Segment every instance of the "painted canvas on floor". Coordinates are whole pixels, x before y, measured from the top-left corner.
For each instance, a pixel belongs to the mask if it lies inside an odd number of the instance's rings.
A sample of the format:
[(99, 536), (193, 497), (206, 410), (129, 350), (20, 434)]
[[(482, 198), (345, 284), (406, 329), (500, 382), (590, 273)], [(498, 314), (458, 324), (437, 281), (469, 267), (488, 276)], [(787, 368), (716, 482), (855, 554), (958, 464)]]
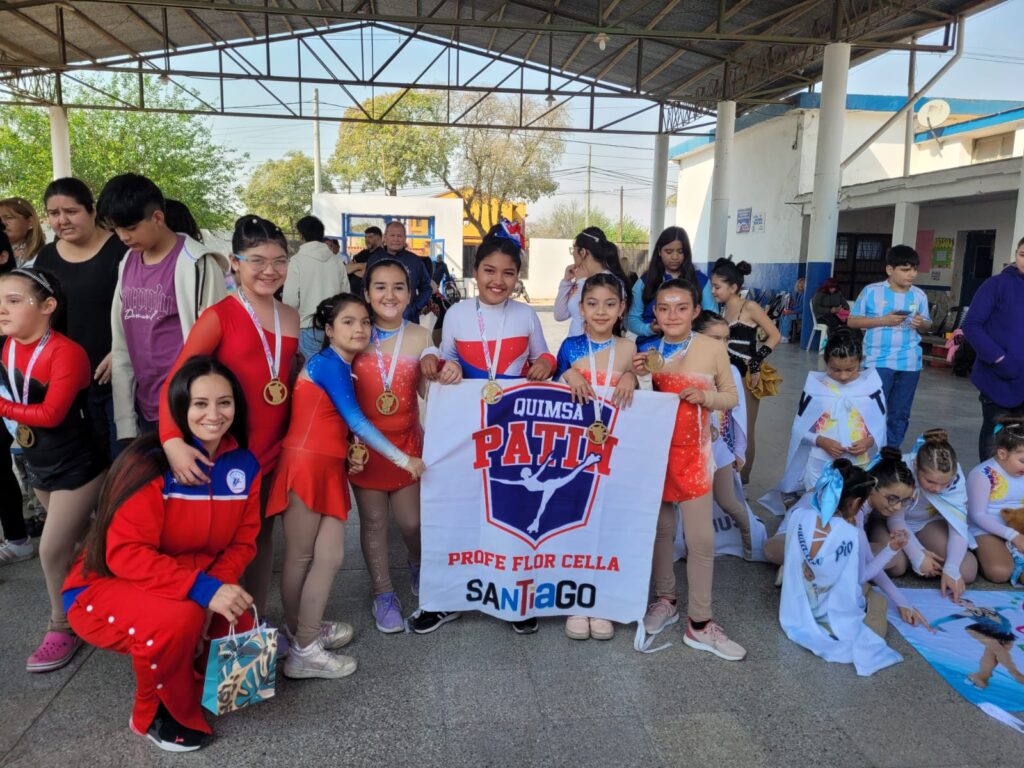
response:
[(942, 677), (967, 700), (977, 705), (990, 703), (1010, 712), (1024, 711), (1024, 591), (967, 591), (959, 606), (943, 598), (937, 589), (903, 590), (913, 606), (919, 609), (931, 624), (934, 632), (903, 623), (895, 613), (890, 613), (890, 622)]

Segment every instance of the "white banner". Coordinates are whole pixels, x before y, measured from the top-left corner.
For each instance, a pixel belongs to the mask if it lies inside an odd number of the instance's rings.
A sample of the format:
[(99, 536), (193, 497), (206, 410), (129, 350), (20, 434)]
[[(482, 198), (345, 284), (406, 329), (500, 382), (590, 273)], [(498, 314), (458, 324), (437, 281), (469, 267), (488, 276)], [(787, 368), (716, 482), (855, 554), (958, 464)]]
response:
[(607, 428), (607, 439), (600, 444), (588, 440), (588, 429), (596, 420), (594, 405), (573, 404), (566, 385), (503, 380), (504, 394), (493, 406), (481, 402), (482, 381), (475, 380), (452, 386), (431, 385), (427, 407), (424, 459), (428, 467), (421, 487), (422, 559), (420, 607), (432, 611), (479, 610), (509, 621), (531, 616), (586, 615), (627, 623), (641, 619), (646, 609), (655, 529), (664, 483), (667, 454), (679, 399), (674, 395), (637, 391), (632, 406), (623, 410), (604, 403), (600, 419)]

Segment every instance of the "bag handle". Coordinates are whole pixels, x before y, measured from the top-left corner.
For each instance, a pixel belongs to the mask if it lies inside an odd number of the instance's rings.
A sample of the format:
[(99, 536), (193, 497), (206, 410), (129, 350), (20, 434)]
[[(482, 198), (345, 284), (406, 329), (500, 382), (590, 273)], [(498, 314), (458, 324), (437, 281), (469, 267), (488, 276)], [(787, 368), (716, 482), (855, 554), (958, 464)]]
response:
[[(237, 642), (237, 636), (236, 627), (238, 622), (236, 621), (229, 624), (227, 639)], [(254, 603), (251, 607), (254, 617), (254, 622), (253, 629), (257, 628), (260, 626), (258, 614), (255, 604)]]

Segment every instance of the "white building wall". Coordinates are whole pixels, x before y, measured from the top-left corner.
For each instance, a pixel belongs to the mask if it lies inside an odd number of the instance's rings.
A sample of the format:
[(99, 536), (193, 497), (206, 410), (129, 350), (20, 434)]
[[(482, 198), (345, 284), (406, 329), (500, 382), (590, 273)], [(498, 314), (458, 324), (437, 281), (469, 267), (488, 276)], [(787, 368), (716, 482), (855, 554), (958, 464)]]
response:
[(530, 237), (530, 277), (523, 281), (532, 301), (536, 303), (555, 300), (559, 283), (564, 276), (565, 270), (572, 262), (572, 258), (568, 251), (574, 241), (567, 239), (545, 239)]

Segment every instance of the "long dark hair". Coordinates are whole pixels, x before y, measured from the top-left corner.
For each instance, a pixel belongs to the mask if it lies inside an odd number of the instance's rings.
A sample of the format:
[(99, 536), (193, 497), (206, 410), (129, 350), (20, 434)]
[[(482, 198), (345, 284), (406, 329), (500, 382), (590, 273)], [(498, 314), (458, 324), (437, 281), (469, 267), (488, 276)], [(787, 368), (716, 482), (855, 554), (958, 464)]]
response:
[(286, 254), (288, 250), (287, 240), (279, 227), (270, 220), (248, 214), (236, 220), (232, 240), (232, 249), (235, 254), (271, 242), (281, 246)]
[(653, 300), (666, 272), (661, 256), (661, 250), (670, 243), (677, 240), (681, 243), (684, 259), (680, 269), (680, 278), (696, 286), (698, 285), (697, 273), (692, 260), (692, 249), (689, 237), (685, 229), (677, 226), (669, 226), (659, 236), (652, 250), (649, 265), (642, 278), (643, 284), (642, 298), (645, 306)]
[(517, 273), (522, 270), (522, 257), (520, 244), (508, 236), (503, 226), (499, 223), (491, 227), (474, 254), (474, 271), (478, 268), (484, 259), (497, 252), (503, 253), (511, 258), (515, 265)]
[(603, 230), (597, 227), (587, 227), (578, 234), (574, 241), (574, 246), (578, 249), (586, 250), (603, 269), (616, 277), (626, 289), (624, 299), (628, 311), (631, 297), (628, 288), (628, 279), (621, 265), (618, 248), (608, 240)]
[[(581, 290), (581, 303), (585, 300), (588, 293), (599, 287), (608, 287), (624, 303), (627, 309), (629, 304), (629, 293), (628, 286), (614, 273), (602, 272), (591, 276), (585, 281)], [(622, 316), (613, 325), (612, 333), (616, 336), (622, 336)]]
[[(847, 459), (841, 458), (833, 461), (832, 466), (843, 477), (843, 486), (836, 513), (848, 520), (853, 516), (848, 509), (852, 501), (856, 500), (861, 503), (868, 498), (871, 492), (877, 485), (877, 479), (861, 468), (854, 465)], [(857, 513), (854, 508), (853, 514)]]
[[(105, 480), (99, 496), (96, 516), (85, 539), (84, 571), (108, 578), (113, 575), (107, 563), (107, 532), (117, 510), (142, 488), (169, 470), (169, 465), (158, 434), (150, 433), (137, 439), (116, 459)], [(168, 387), (168, 402), (173, 420), (187, 442), (195, 439), (188, 425), (187, 415), (191, 400), (190, 387), (196, 379), (208, 375), (218, 375), (227, 380), (231, 387), (235, 403), (235, 417), (228, 431), (242, 448), (247, 446), (247, 409), (245, 397), (237, 378), (224, 364), (209, 356), (195, 356), (188, 359), (173, 376)]]

